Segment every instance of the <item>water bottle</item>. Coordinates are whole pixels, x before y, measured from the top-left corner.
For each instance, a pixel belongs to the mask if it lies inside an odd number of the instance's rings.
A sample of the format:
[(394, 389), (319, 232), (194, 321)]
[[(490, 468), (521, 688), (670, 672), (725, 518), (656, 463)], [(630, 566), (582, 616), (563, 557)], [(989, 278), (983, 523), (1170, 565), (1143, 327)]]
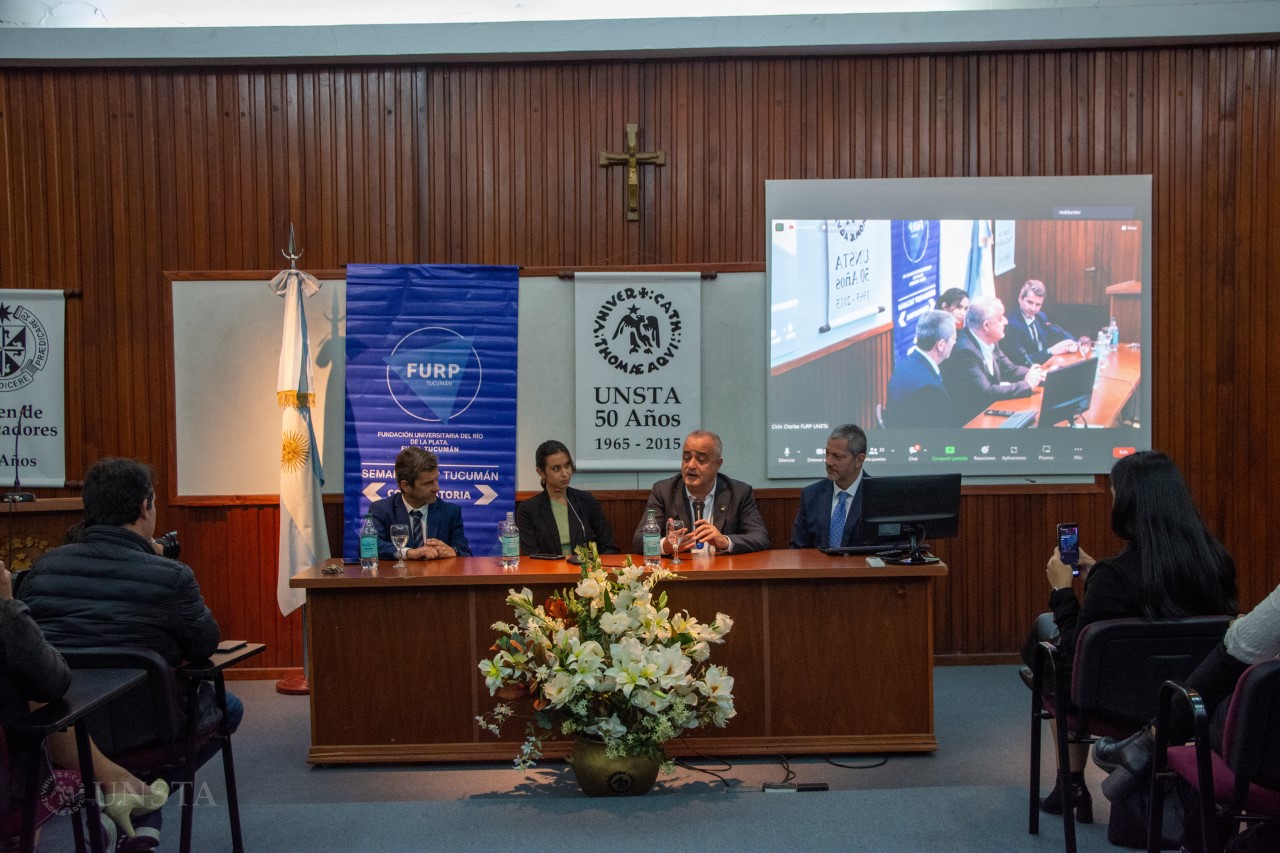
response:
[(1108, 328), (1109, 343), (1111, 349), (1118, 349), (1119, 345), (1119, 332), (1116, 317), (1112, 316)]
[(499, 539), (501, 546), (501, 565), (504, 570), (516, 570), (519, 565), (519, 531), (514, 518), (514, 512), (508, 512), (505, 519), (499, 525)]
[(661, 530), (657, 521), (654, 508), (647, 508), (645, 521), (641, 529), (643, 547), (644, 567), (649, 568), (657, 568), (660, 564), (660, 556)]
[(370, 513), (366, 517), (360, 532), (359, 547), (361, 570), (376, 570), (379, 556), (377, 528)]

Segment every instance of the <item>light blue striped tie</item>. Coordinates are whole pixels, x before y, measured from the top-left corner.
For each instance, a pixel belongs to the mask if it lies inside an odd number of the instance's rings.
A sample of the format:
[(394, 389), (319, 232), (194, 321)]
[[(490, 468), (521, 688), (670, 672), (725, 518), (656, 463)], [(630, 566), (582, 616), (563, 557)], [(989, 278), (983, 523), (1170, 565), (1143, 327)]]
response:
[(847, 492), (841, 490), (837, 497), (837, 505), (832, 514), (829, 530), (829, 538), (828, 543), (829, 547), (840, 547), (847, 514), (847, 504), (849, 496)]

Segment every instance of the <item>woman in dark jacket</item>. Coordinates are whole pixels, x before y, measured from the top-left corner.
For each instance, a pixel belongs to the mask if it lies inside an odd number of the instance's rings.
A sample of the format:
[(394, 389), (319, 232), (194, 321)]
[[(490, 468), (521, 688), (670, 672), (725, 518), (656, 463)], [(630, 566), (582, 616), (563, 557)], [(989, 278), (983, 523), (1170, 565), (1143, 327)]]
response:
[(568, 487), (575, 469), (569, 449), (561, 442), (549, 439), (538, 447), (535, 454), (535, 465), (543, 487), (541, 494), (520, 503), (516, 515), (522, 554), (539, 554), (570, 555), (576, 547), (592, 542), (596, 543), (599, 553), (618, 553), (611, 528), (597, 500), (588, 492)]
[[(1049, 605), (1064, 654), (1071, 661), (1079, 632), (1091, 622), (1120, 618), (1172, 619), (1206, 615), (1234, 615), (1238, 612), (1234, 562), (1224, 548), (1208, 530), (1177, 467), (1167, 455), (1156, 451), (1143, 451), (1119, 459), (1110, 475), (1113, 503), (1111, 522), (1114, 533), (1125, 541), (1125, 547), (1114, 557), (1096, 561), (1081, 549), (1080, 566), (1086, 573), (1083, 602), (1072, 589), (1072, 568), (1062, 562), (1056, 548), (1045, 572), (1051, 585)], [(1071, 744), (1070, 762), (1078, 819), (1091, 823), (1091, 798), (1082, 778), (1088, 744)], [(1061, 814), (1061, 797), (1057, 787), (1041, 804), (1046, 813)]]

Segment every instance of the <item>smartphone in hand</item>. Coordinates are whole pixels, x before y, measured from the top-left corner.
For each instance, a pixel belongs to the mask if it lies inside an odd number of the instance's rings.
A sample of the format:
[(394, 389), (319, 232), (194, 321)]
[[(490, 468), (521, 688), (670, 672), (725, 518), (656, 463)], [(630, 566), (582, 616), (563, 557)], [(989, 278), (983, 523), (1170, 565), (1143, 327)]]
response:
[(1071, 566), (1073, 575), (1078, 576), (1080, 572), (1079, 558), (1078, 529), (1078, 523), (1058, 523), (1057, 529), (1060, 558), (1064, 563)]

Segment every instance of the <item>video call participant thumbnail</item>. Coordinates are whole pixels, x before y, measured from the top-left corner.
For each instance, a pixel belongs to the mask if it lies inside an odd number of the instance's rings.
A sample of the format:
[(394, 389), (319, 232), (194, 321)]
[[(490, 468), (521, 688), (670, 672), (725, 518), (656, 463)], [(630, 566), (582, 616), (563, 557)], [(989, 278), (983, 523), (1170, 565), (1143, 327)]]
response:
[(942, 311), (927, 311), (917, 320), (915, 344), (895, 368), (887, 386), (887, 400), (883, 418), (886, 427), (949, 427), (955, 425), (950, 397), (942, 379), (941, 366), (951, 354), (957, 338), (957, 333), (952, 315)]
[(1000, 348), (1008, 321), (1002, 301), (994, 297), (981, 297), (973, 300), (966, 316), (966, 326), (958, 335), (954, 349), (941, 368), (942, 377), (951, 402), (956, 423), (962, 425), (999, 400), (1029, 396), (1043, 380), (1045, 373), (1039, 365), (1030, 367), (1015, 365)]

